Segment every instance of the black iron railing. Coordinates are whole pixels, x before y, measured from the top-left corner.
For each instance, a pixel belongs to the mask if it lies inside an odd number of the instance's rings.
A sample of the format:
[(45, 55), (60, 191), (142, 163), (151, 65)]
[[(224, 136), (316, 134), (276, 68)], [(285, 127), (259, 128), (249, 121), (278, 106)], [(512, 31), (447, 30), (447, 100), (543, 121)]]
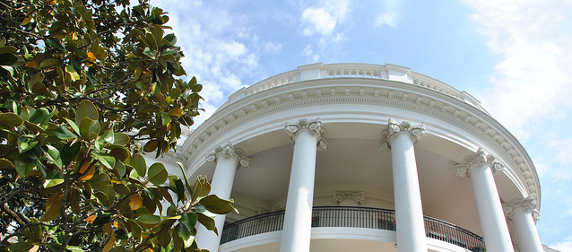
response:
[[(394, 230), (396, 229), (395, 214), (394, 210), (364, 207), (321, 206), (313, 208), (312, 217), (312, 227), (349, 227)], [(221, 244), (234, 240), (258, 234), (274, 231), (279, 231), (283, 229), (284, 214), (283, 210), (254, 216), (229, 224), (225, 225), (221, 237)], [(469, 231), (449, 223), (430, 217), (424, 217), (427, 238), (428, 237), (448, 242), (467, 249), (478, 248), (484, 248), (484, 243), (481, 237)]]

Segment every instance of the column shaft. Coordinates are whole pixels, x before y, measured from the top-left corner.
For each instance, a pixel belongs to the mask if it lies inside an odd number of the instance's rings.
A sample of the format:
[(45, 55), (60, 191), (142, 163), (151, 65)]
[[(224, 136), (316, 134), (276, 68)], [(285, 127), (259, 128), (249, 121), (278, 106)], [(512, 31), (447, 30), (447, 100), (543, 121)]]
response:
[(471, 178), (482, 231), (487, 251), (504, 251), (502, 252), (514, 251), (504, 214), (492, 172), (489, 166), (486, 162), (480, 162), (472, 165), (469, 170), (469, 174)]
[(415, 155), (413, 146), (413, 142), (408, 132), (404, 132), (393, 136), (390, 141), (392, 158), (394, 193), (396, 222), (397, 244), (399, 251), (423, 252), (427, 251), (425, 230), (423, 216), (417, 169)]
[(536, 205), (536, 201), (533, 197), (529, 196), (525, 198), (514, 199), (510, 202), (503, 204), (505, 211), (512, 220), (514, 230), (518, 239), (519, 249), (522, 252), (542, 252), (543, 250), (542, 245), (535, 226), (535, 218), (537, 218)]
[[(242, 155), (242, 150), (234, 147), (231, 143), (228, 143), (224, 146), (218, 147), (215, 151), (215, 153), (208, 156), (207, 160), (212, 162), (216, 160), (216, 166), (212, 181), (210, 194), (214, 194), (223, 199), (230, 199), (234, 179), (236, 171), (239, 166), (248, 166), (250, 160)], [(216, 234), (212, 231), (208, 230), (203, 226), (198, 224), (196, 240), (199, 247), (203, 249), (207, 249), (212, 252), (215, 252), (219, 250), (221, 236), (223, 229), (226, 215), (216, 215), (214, 219), (219, 235)]]
[(287, 200), (281, 244), (280, 252), (298, 252), (309, 251), (311, 234), (311, 224), (313, 200), (316, 157), (318, 135), (311, 131), (306, 129), (302, 129), (296, 133), (294, 146), (293, 157)]

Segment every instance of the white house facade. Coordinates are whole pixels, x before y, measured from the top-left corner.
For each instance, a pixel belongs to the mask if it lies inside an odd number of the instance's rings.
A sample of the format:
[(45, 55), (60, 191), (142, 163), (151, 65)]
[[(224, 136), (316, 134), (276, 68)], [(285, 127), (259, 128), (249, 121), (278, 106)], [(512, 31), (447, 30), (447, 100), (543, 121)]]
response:
[(200, 229), (196, 239), (201, 246), (212, 251), (235, 252), (374, 251), (485, 251), (494, 252), (507, 251), (538, 252), (543, 251), (535, 226), (541, 201), (539, 178), (530, 158), (516, 138), (486, 112), (475, 98), (440, 81), (398, 65), (348, 64), (311, 64), (270, 78), (237, 91), (207, 120), (194, 131), (173, 157), (184, 163), (189, 175), (205, 175), (212, 180), (212, 192), (223, 198), (233, 198), (239, 212), (217, 217), (216, 222), (220, 237)]

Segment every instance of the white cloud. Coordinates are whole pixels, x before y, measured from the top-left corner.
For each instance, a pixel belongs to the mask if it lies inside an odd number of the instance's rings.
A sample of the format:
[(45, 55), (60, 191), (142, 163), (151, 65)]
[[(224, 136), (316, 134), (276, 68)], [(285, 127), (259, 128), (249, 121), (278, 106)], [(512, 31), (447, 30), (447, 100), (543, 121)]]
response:
[(277, 51), (281, 48), (280, 44), (267, 41), (261, 41), (259, 36), (254, 35), (249, 29), (249, 17), (241, 12), (231, 12), (229, 5), (213, 4), (208, 4), (198, 0), (153, 0), (153, 4), (160, 6), (169, 13), (170, 21), (166, 24), (172, 27), (178, 39), (178, 44), (186, 55), (181, 61), (189, 76), (196, 76), (199, 82), (204, 85), (201, 95), (205, 100), (200, 104), (205, 110), (199, 117), (195, 118), (195, 127), (215, 112), (217, 107), (221, 105), (229, 95), (245, 85), (241, 80), (242, 76), (250, 74), (257, 69), (259, 58), (259, 47), (263, 47), (269, 51)]
[(308, 36), (318, 34), (324, 36), (329, 36), (333, 35), (336, 36), (335, 31), (336, 26), (347, 19), (349, 0), (329, 0), (325, 1), (321, 1), (319, 8), (310, 7), (303, 10), (302, 18), (305, 27), (303, 33)]
[(304, 49), (302, 53), (303, 53), (303, 55), (310, 59), (311, 62), (319, 62), (320, 58), (320, 56), (314, 52), (311, 45), (309, 43)]
[(562, 252), (572, 252), (572, 236), (564, 240), (553, 244), (549, 245), (550, 248), (555, 249)]
[(491, 87), (480, 94), (479, 98), (496, 118), (520, 139), (525, 139), (546, 120), (555, 120), (564, 118), (566, 109), (570, 108), (572, 92), (572, 35), (569, 31), (569, 25), (572, 21), (569, 14), (572, 8), (572, 2), (552, 0), (537, 0), (525, 1), (509, 0), (489, 1), (469, 0), (465, 2), (474, 9), (474, 13), (471, 17), (475, 22), (480, 32), (488, 38), (488, 46), (492, 52), (498, 56), (500, 61), (494, 68), (494, 72), (490, 79)]
[(304, 20), (309, 23), (309, 26), (304, 29), (304, 35), (312, 35), (317, 32), (323, 35), (327, 35), (331, 33), (335, 27), (337, 21), (326, 11), (322, 8), (319, 9), (309, 8), (304, 11), (303, 16)]
[(398, 17), (399, 19), (400, 15), (401, 0), (386, 0), (388, 1), (383, 1), (381, 5), (382, 9), (382, 11), (376, 16), (375, 21), (375, 25), (381, 27), (386, 25), (392, 27), (396, 27), (398, 22)]

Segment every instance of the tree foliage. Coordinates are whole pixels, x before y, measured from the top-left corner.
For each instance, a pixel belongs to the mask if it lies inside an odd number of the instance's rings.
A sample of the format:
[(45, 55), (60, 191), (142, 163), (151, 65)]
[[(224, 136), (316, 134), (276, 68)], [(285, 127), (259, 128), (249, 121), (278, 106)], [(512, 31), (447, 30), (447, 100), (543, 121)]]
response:
[[(194, 77), (188, 82), (180, 78), (186, 73), (179, 61), (183, 55), (173, 34), (166, 34), (168, 17), (162, 9), (152, 7), (144, 0), (133, 6), (126, 0), (5, 0), (0, 2), (0, 148), (0, 250), (19, 251), (37, 250), (48, 251), (198, 251), (194, 238), (197, 221), (216, 233), (212, 214), (235, 211), (230, 202), (209, 194), (210, 186), (205, 177), (199, 177), (192, 186), (187, 179), (169, 175), (162, 163), (146, 164), (142, 152), (154, 152), (157, 157), (175, 147), (183, 127), (192, 125), (194, 116), (198, 115), (201, 86)], [(138, 147), (139, 142), (147, 142), (142, 148)]]

